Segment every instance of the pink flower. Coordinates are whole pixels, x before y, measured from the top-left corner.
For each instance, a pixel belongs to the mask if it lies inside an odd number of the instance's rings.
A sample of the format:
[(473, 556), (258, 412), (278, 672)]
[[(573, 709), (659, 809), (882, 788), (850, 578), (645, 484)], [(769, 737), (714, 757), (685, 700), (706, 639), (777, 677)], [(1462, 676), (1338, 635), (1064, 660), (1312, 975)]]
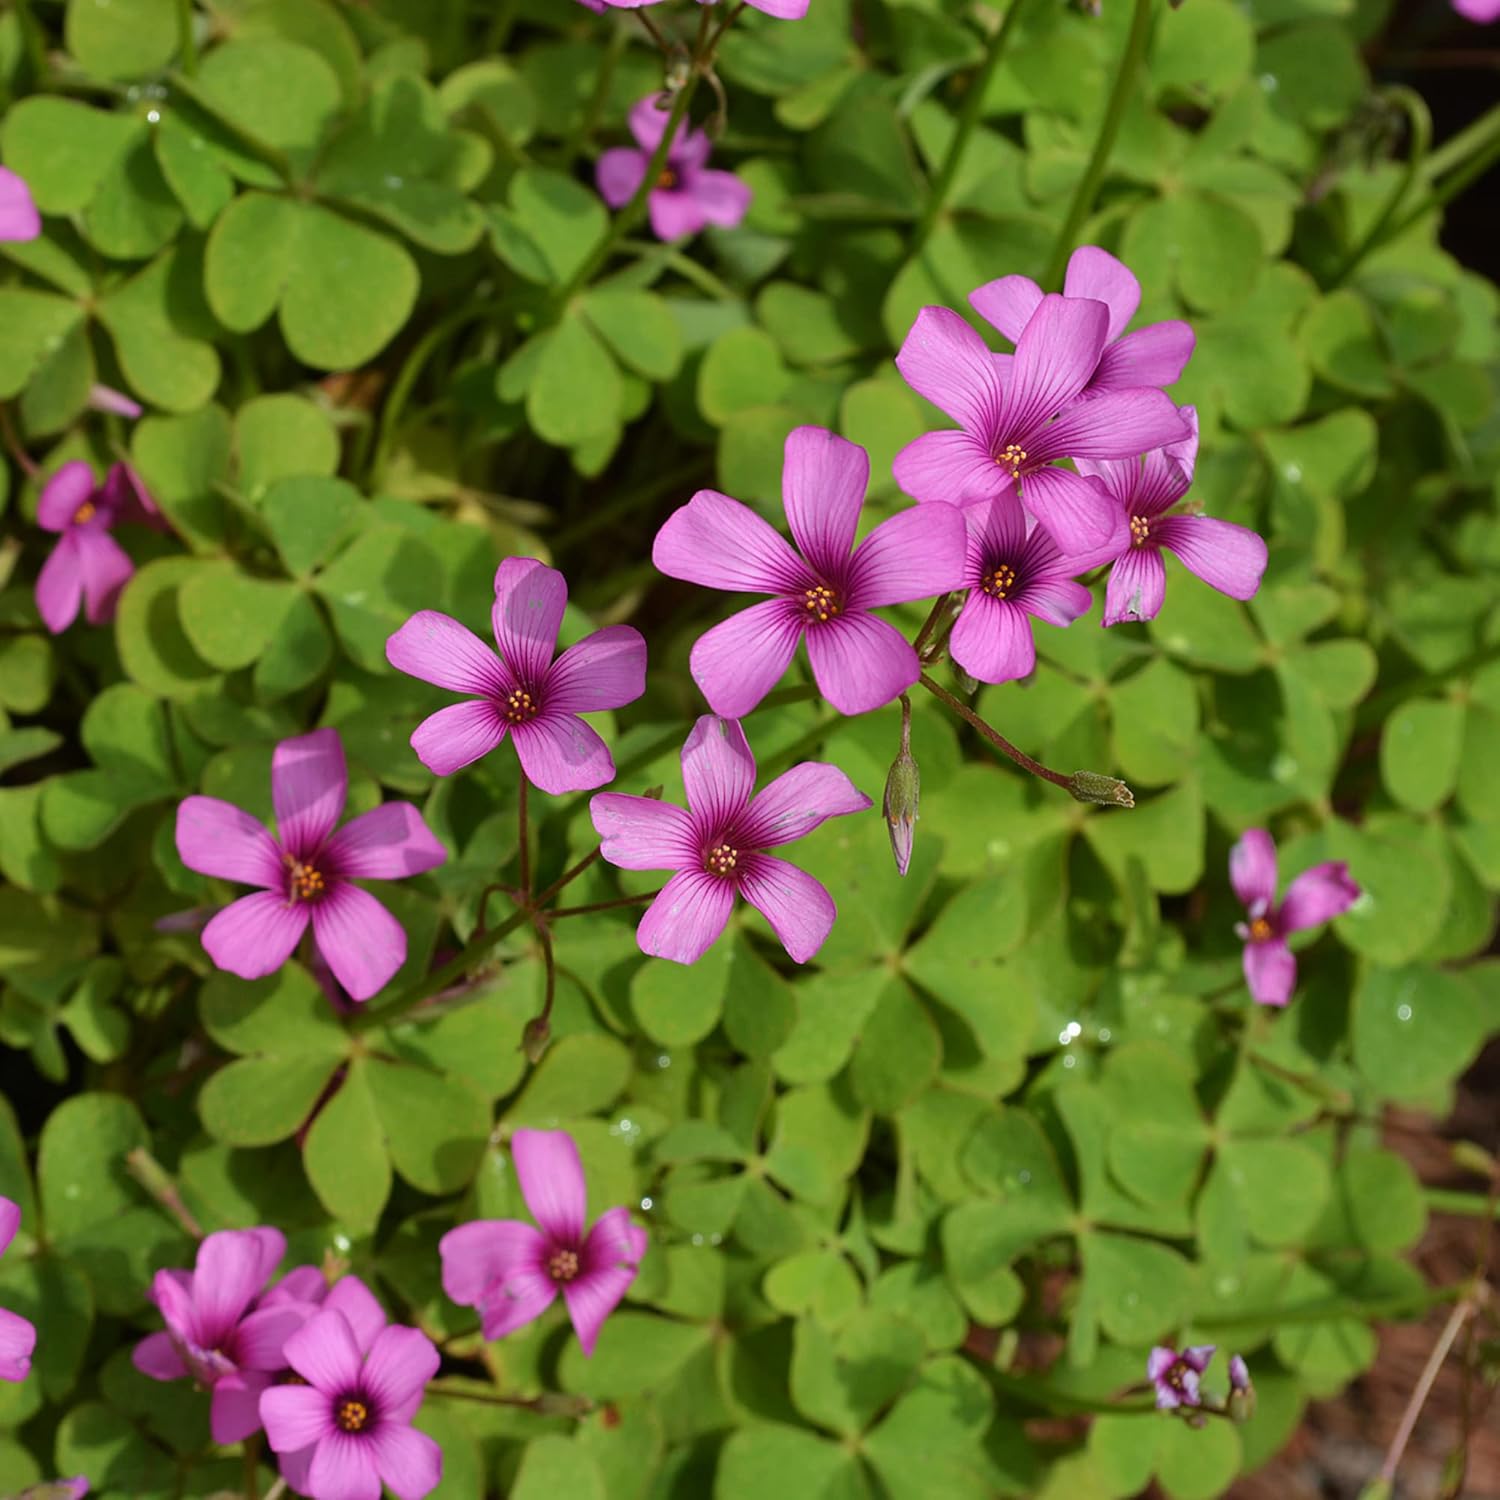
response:
[[(669, 149), (664, 168), (646, 199), (652, 230), (663, 242), (698, 233), (709, 223), (730, 229), (743, 219), (752, 196), (749, 187), (730, 172), (706, 168), (712, 145), (703, 130), (681, 130)], [(629, 125), (639, 149), (620, 147), (604, 151), (597, 164), (597, 183), (601, 195), (612, 208), (623, 207), (637, 191), (668, 123), (668, 113), (657, 106), (655, 93), (638, 102), (630, 112)]]
[(0, 241), (30, 241), (39, 237), (41, 230), (41, 219), (30, 191), (22, 177), (0, 166)]
[(1072, 579), (1114, 553), (1126, 530), (1121, 516), (1118, 535), (1097, 555), (1068, 558), (1062, 555), (1043, 527), (1030, 525), (1015, 490), (1006, 491), (994, 499), (963, 509), (969, 537), (964, 583), (971, 591), (950, 637), (949, 648), (954, 660), (973, 678), (994, 684), (1028, 676), (1036, 665), (1030, 616), (1064, 627), (1087, 612), (1093, 603), (1089, 590)]
[(282, 1345), (310, 1314), (310, 1308), (292, 1298), (270, 1294), (252, 1310), (252, 1305), (285, 1252), (285, 1237), (275, 1228), (262, 1227), (244, 1231), (230, 1230), (209, 1234), (199, 1245), (194, 1271), (163, 1270), (156, 1273), (150, 1294), (167, 1323), (167, 1331), (149, 1335), (136, 1346), (131, 1359), (139, 1371), (163, 1382), (187, 1377), (212, 1390), (211, 1429), (215, 1443), (236, 1443), (259, 1429), (258, 1401), (275, 1372), (285, 1368)]
[(451, 691), (475, 695), (472, 700), (440, 710), (420, 724), (410, 741), (420, 760), (436, 775), (449, 775), (494, 750), (509, 733), (527, 778), (553, 796), (603, 786), (614, 778), (613, 758), (600, 736), (577, 715), (622, 707), (644, 692), (647, 647), (634, 628), (618, 624), (596, 632), (552, 660), (568, 587), (561, 573), (531, 558), (506, 558), (496, 573), (492, 626), (500, 657), (461, 624), (440, 612), (421, 610), (387, 641), (386, 657), (398, 670)]
[(1296, 961), (1285, 940), (1289, 934), (1320, 925), (1347, 911), (1361, 893), (1343, 861), (1325, 862), (1311, 867), (1293, 880), (1280, 906), (1276, 906), (1277, 866), (1276, 849), (1268, 832), (1257, 828), (1248, 830), (1230, 852), (1230, 882), (1251, 919), (1236, 926), (1236, 933), (1244, 941), (1243, 966), (1246, 981), (1255, 1002), (1283, 1007), (1290, 999), (1296, 983)]
[(514, 1220), (469, 1222), (446, 1233), (439, 1243), (444, 1291), (457, 1304), (480, 1309), (485, 1339), (498, 1339), (537, 1319), (561, 1292), (585, 1356), (592, 1356), (602, 1326), (632, 1284), (648, 1245), (647, 1231), (631, 1222), (627, 1207), (609, 1208), (586, 1233), (586, 1184), (576, 1145), (567, 1132), (517, 1129), (510, 1146), (522, 1195), (539, 1228)]
[(1201, 1403), (1200, 1377), (1207, 1368), (1217, 1346), (1191, 1346), (1179, 1353), (1170, 1347), (1160, 1346), (1152, 1348), (1148, 1360), (1148, 1375), (1156, 1390), (1156, 1404), (1159, 1409), (1169, 1410), (1182, 1406), (1198, 1407)]
[[(30, 1321), (4, 1308), (0, 1308), (0, 1379), (13, 1382), (23, 1381), (29, 1373), (32, 1354), (36, 1343), (36, 1329)], [(8, 1198), (0, 1196), (0, 1256), (8, 1248), (19, 1226), (21, 1217), (19, 1206)]]
[(956, 507), (911, 508), (882, 522), (855, 548), (854, 539), (870, 473), (866, 451), (818, 427), (800, 427), (786, 439), (783, 478), (784, 508), (801, 555), (745, 504), (705, 489), (669, 517), (656, 537), (652, 555), (655, 566), (669, 576), (728, 592), (775, 594), (707, 631), (693, 646), (691, 672), (714, 712), (730, 719), (748, 715), (782, 676), (804, 636), (814, 677), (823, 696), (844, 714), (858, 714), (890, 702), (915, 682), (921, 671), (914, 650), (901, 634), (871, 613), (873, 608), (927, 598), (957, 586), (964, 570), (964, 523)]
[(426, 1335), (411, 1327), (387, 1326), (363, 1350), (353, 1325), (344, 1312), (330, 1307), (315, 1314), (285, 1342), (286, 1362), (307, 1384), (283, 1384), (267, 1390), (261, 1398), (261, 1414), (271, 1448), (285, 1459), (295, 1454), (296, 1486), (317, 1500), (379, 1500), (383, 1483), (401, 1500), (423, 1500), (442, 1480), (442, 1452), (437, 1442), (409, 1425), (422, 1401), (425, 1386), (440, 1366), (438, 1351)]
[[(1123, 332), (1139, 306), (1142, 291), (1135, 275), (1114, 256), (1095, 246), (1083, 246), (1074, 251), (1068, 263), (1063, 293), (1068, 298), (1092, 299), (1105, 304), (1109, 312), (1105, 343), (1095, 370), (1084, 387), (1084, 394), (1142, 387), (1164, 387), (1178, 380), (1195, 347), (1195, 336), (1189, 324), (1174, 319), (1151, 325), (1127, 334)], [(1043, 299), (1041, 288), (1024, 276), (1010, 275), (983, 285), (970, 294), (970, 305), (1015, 345)]]
[(1242, 601), (1256, 594), (1268, 560), (1265, 541), (1248, 528), (1199, 515), (1166, 513), (1187, 494), (1193, 479), (1198, 442), (1197, 410), (1189, 405), (1180, 409), (1190, 435), (1178, 442), (1126, 460), (1104, 461), (1078, 460), (1080, 471), (1098, 478), (1124, 513), (1129, 526), (1116, 553), (1107, 585), (1103, 625), (1154, 618), (1162, 606), (1167, 578), (1160, 550), (1170, 550), (1194, 574), (1220, 592)]
[(91, 386), (86, 403), (92, 409), (133, 419), (139, 418), (142, 414), (142, 407), (130, 397), (109, 386), (97, 383)]
[(218, 967), (246, 979), (262, 978), (283, 966), (311, 921), (318, 949), (349, 996), (363, 1002), (380, 990), (406, 959), (405, 930), (373, 896), (351, 882), (356, 879), (395, 879), (432, 869), (445, 861), (446, 853), (414, 807), (404, 802), (384, 802), (333, 832), (347, 797), (347, 768), (337, 730), (322, 729), (281, 742), (274, 752), (270, 779), (280, 841), (273, 840), (259, 822), (237, 807), (216, 798), (191, 795), (178, 807), (176, 845), (185, 866), (200, 873), (261, 888), (220, 911), (202, 931), (203, 946)]
[[(807, 14), (809, 0), (746, 0), (752, 7), (764, 13), (780, 19), (800, 19)], [(660, 0), (603, 0), (610, 6), (616, 8), (640, 8), (646, 5), (660, 3)], [(580, 0), (592, 9), (598, 10), (604, 8), (600, 0)], [(698, 0), (703, 4), (715, 4), (718, 0)]]
[(740, 724), (709, 715), (699, 718), (684, 745), (681, 758), (689, 811), (649, 798), (602, 792), (591, 799), (590, 810), (604, 859), (622, 869), (676, 871), (641, 919), (636, 936), (642, 952), (686, 964), (693, 963), (721, 936), (738, 893), (765, 916), (793, 961), (805, 964), (823, 944), (836, 918), (836, 906), (823, 886), (795, 866), (762, 851), (802, 838), (830, 817), (867, 810), (873, 804), (838, 767), (818, 762), (799, 763), (752, 797), (756, 765)]
[(1477, 24), (1491, 24), (1500, 19), (1500, 0), (1452, 0), (1453, 9), (1464, 18)]
[(44, 530), (59, 534), (59, 540), (41, 570), (35, 585), (35, 603), (45, 626), (57, 635), (74, 621), (82, 601), (89, 624), (104, 624), (113, 618), (120, 592), (134, 573), (134, 564), (110, 534), (116, 524), (131, 522), (166, 529), (160, 513), (136, 473), (124, 463), (112, 466), (102, 486), (97, 486), (89, 464), (76, 460), (63, 464), (47, 482), (39, 499), (37, 521)]
[(1184, 436), (1182, 422), (1169, 398), (1154, 388), (1111, 389), (1082, 402), (1077, 399), (1094, 377), (1109, 334), (1111, 309), (1098, 300), (1044, 296), (1019, 336), (1014, 356), (995, 355), (963, 319), (947, 308), (924, 307), (910, 331), (895, 362), (909, 385), (960, 424), (959, 429), (926, 433), (897, 453), (892, 470), (902, 489), (920, 501), (971, 503), (1011, 491), (1019, 481), (1022, 501), (1065, 554), (1086, 553), (1104, 544), (1115, 531), (1116, 517), (1107, 492), (1096, 481), (1053, 465), (1061, 459), (1129, 457)]

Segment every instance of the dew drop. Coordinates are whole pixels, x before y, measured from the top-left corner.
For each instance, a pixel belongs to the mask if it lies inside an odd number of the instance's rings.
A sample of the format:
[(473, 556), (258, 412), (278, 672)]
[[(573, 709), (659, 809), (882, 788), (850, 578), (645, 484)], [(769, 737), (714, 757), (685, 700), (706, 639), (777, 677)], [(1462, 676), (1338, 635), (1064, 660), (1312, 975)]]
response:
[(1028, 1185), (1032, 1179), (1032, 1175), (1029, 1171), (1023, 1169), (1017, 1173), (1017, 1181), (1019, 1185), (1024, 1186)]
[(640, 1199), (640, 1209), (644, 1212), (650, 1212), (654, 1206), (654, 1201), (651, 1197), (647, 1196)]
[(1062, 1066), (1066, 1069), (1073, 1069), (1077, 1064), (1077, 1059), (1076, 1055), (1070, 1054), (1064, 1057)]
[(1411, 1007), (1406, 1004), (1402, 1004), (1397, 1008), (1396, 1015), (1398, 1020), (1402, 1022), (1409, 1022), (1412, 1018), (1413, 1013)]

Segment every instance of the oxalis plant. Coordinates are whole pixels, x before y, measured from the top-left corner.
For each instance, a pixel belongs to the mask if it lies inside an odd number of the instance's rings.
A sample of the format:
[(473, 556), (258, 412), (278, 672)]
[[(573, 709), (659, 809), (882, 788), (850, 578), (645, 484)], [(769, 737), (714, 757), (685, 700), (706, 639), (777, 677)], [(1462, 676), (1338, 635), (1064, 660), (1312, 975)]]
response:
[[(1496, 1142), (1436, 1132), (1500, 1013), (1492, 940), (1500, 869), (1496, 288), (1441, 240), (1444, 208), (1500, 157), (1500, 110), (1444, 132), (1392, 65), (1497, 18), (1486, 0), (1393, 15), (1384, 0), (1106, 0), (717, 0), (12, 0), (0, 18), (0, 976), (0, 1495), (441, 1500), (1079, 1500), (1226, 1495), (1378, 1357), (1380, 1324), (1426, 1319), (1430, 1352), (1395, 1428), (1365, 1433), (1365, 1496), (1393, 1496), (1423, 1425), (1452, 1434), (1436, 1493), (1457, 1498), (1496, 1383)], [(1456, 1217), (1466, 1273), (1433, 1281), (1413, 1254), (1433, 1211)], [(1459, 1410), (1428, 1400), (1456, 1366)]]

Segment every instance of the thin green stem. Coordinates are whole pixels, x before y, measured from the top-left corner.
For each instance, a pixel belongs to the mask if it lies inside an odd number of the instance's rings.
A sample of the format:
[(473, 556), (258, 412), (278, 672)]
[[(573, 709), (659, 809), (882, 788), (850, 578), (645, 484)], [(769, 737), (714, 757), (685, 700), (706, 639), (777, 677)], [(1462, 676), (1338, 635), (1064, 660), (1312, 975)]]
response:
[(1485, 1218), (1491, 1221), (1500, 1220), (1500, 1208), (1493, 1196), (1450, 1189), (1426, 1188), (1423, 1195), (1426, 1206), (1430, 1211), (1468, 1217)]
[(983, 114), (984, 103), (992, 78), (1007, 49), (1014, 26), (1026, 0), (1012, 0), (1004, 18), (991, 36), (983, 59), (968, 88), (955, 132), (930, 190), (912, 239), (910, 255), (915, 256), (923, 247), (936, 225), (959, 172), (970, 139)]
[(517, 769), (519, 775), (517, 807), (518, 841), (518, 865), (523, 904), (530, 907), (531, 889), (528, 814), (528, 778), (524, 770)]
[(638, 894), (574, 907), (556, 909), (542, 914), (549, 922), (562, 919), (640, 905), (653, 900), (660, 894), (660, 889)]
[[(568, 141), (565, 156), (569, 162), (587, 146), (606, 106), (619, 60), (625, 49), (627, 38), (625, 17), (612, 16), (613, 23), (608, 42), (596, 76), (593, 92), (577, 127)], [(644, 16), (644, 12), (637, 9), (636, 14)]]
[(623, 240), (617, 248), (622, 252), (647, 261), (652, 261), (677, 273), (716, 300), (731, 302), (741, 301), (740, 295), (706, 267), (668, 245), (635, 240)]
[(1122, 58), (1090, 158), (1076, 188), (1066, 217), (1058, 235), (1043, 282), (1044, 289), (1060, 288), (1066, 263), (1074, 247), (1074, 240), (1088, 216), (1102, 181), (1130, 99), (1149, 36), (1153, 0), (1134, 0), (1131, 24)]
[(1494, 138), (1500, 135), (1500, 105), (1496, 105), (1469, 125), (1430, 152), (1421, 173), (1424, 181), (1436, 181), (1482, 150)]
[(920, 658), (924, 648), (941, 618), (948, 601), (949, 595), (944, 593), (936, 599), (929, 614), (913, 642), (913, 649)]
[(646, 10), (636, 7), (634, 14), (647, 32), (652, 42), (664, 56), (669, 56), (674, 49), (674, 43), (666, 37)]
[(194, 27), (194, 10), (192, 0), (177, 0), (179, 47), (183, 72), (190, 77), (195, 76), (198, 68), (198, 59)]
[(486, 35), (482, 50), (486, 53), (498, 53), (504, 48), (517, 15), (520, 0), (498, 0), (496, 10)]
[(46, 35), (31, 9), (31, 0), (15, 0), (19, 25), (34, 74), (39, 82), (46, 79), (50, 71), (47, 52)]
[(1496, 133), (1482, 149), (1437, 183), (1429, 192), (1426, 197), (1387, 229), (1384, 240), (1396, 239), (1415, 223), (1427, 215), (1440, 209), (1486, 173), (1500, 158), (1500, 133)]

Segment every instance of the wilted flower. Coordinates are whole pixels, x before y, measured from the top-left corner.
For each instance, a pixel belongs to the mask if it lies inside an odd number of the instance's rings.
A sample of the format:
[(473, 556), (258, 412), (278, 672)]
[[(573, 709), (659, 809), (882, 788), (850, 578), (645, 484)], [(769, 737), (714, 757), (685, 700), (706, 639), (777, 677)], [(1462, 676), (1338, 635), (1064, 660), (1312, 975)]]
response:
[(1244, 941), (1243, 966), (1246, 981), (1255, 1002), (1283, 1006), (1291, 998), (1296, 982), (1296, 961), (1285, 940), (1289, 934), (1325, 923), (1348, 909), (1361, 893), (1343, 861), (1328, 861), (1311, 867), (1293, 880), (1280, 906), (1276, 906), (1277, 864), (1275, 845), (1267, 831), (1256, 828), (1248, 830), (1230, 852), (1230, 877), (1234, 890), (1246, 908), (1250, 921), (1236, 925), (1236, 933)]
[(1108, 493), (1092, 478), (1054, 466), (1062, 458), (1124, 458), (1183, 437), (1183, 424), (1169, 398), (1155, 388), (1115, 389), (1078, 401), (1098, 367), (1110, 325), (1109, 307), (1095, 299), (1044, 296), (1019, 337), (1014, 356), (995, 355), (960, 316), (946, 308), (924, 307), (914, 323), (895, 362), (909, 385), (960, 424), (959, 429), (924, 434), (897, 453), (892, 470), (901, 488), (918, 500), (970, 504), (1011, 491), (1019, 481), (1022, 501), (1064, 553), (1086, 553), (1108, 542), (1118, 521)]
[(1044, 527), (1030, 524), (1014, 489), (963, 510), (968, 536), (964, 584), (971, 591), (949, 638), (949, 654), (970, 676), (983, 682), (1001, 683), (1030, 675), (1036, 664), (1031, 617), (1065, 627), (1088, 611), (1094, 601), (1088, 589), (1074, 580), (1078, 574), (1113, 555), (1126, 534), (1124, 516), (1119, 517), (1116, 534), (1092, 554), (1064, 557)]
[(1259, 535), (1245, 527), (1200, 515), (1166, 513), (1185, 496), (1192, 483), (1198, 446), (1197, 410), (1189, 405), (1180, 409), (1189, 433), (1183, 440), (1126, 460), (1104, 461), (1079, 460), (1080, 471), (1099, 478), (1122, 511), (1127, 528), (1107, 582), (1103, 625), (1154, 618), (1161, 608), (1167, 579), (1161, 549), (1171, 551), (1193, 574), (1229, 597), (1244, 600), (1256, 594), (1267, 563), (1267, 546)]
[[(749, 187), (732, 173), (706, 167), (711, 150), (710, 138), (701, 130), (679, 129), (659, 176), (648, 195), (647, 206), (653, 231), (663, 242), (698, 233), (708, 224), (732, 228), (744, 218), (752, 195)], [(638, 102), (631, 111), (628, 124), (639, 148), (619, 147), (604, 151), (597, 164), (596, 178), (600, 194), (611, 207), (618, 208), (629, 202), (639, 188), (668, 123), (668, 113), (657, 106), (655, 93)]]
[(137, 523), (165, 529), (161, 515), (136, 473), (124, 463), (112, 466), (102, 486), (96, 486), (92, 469), (84, 461), (76, 460), (63, 464), (44, 486), (38, 505), (37, 520), (39, 527), (60, 537), (36, 579), (35, 602), (44, 624), (55, 635), (73, 623), (82, 602), (89, 624), (104, 624), (113, 618), (121, 590), (135, 571), (134, 563), (109, 533), (120, 523)]
[(653, 545), (652, 562), (666, 575), (728, 592), (775, 594), (710, 629), (693, 645), (691, 672), (715, 713), (731, 719), (746, 716), (782, 676), (804, 636), (815, 680), (822, 695), (844, 714), (858, 714), (888, 703), (916, 681), (921, 669), (911, 644), (871, 609), (931, 597), (956, 586), (963, 570), (964, 523), (956, 507), (910, 508), (883, 521), (855, 548), (854, 539), (870, 473), (866, 451), (819, 427), (799, 427), (786, 439), (783, 478), (784, 507), (800, 556), (768, 523), (742, 503), (715, 491), (701, 490), (665, 521)]
[(453, 1302), (480, 1310), (485, 1339), (497, 1339), (535, 1320), (561, 1292), (585, 1356), (592, 1356), (602, 1326), (634, 1280), (649, 1243), (646, 1230), (630, 1221), (628, 1207), (609, 1208), (585, 1233), (587, 1218), (585, 1180), (576, 1144), (568, 1132), (519, 1129), (512, 1136), (511, 1149), (521, 1193), (539, 1228), (517, 1220), (473, 1221), (447, 1232), (439, 1242), (444, 1290)]
[[(4, 1308), (0, 1308), (0, 1379), (18, 1383), (27, 1377), (36, 1340), (36, 1329), (30, 1321)], [(19, 1226), (21, 1217), (19, 1206), (8, 1198), (0, 1196), (0, 1256), (8, 1248)]]
[(318, 1312), (285, 1342), (286, 1363), (306, 1383), (273, 1386), (261, 1396), (261, 1414), (271, 1448), (280, 1455), (305, 1455), (306, 1471), (297, 1462), (298, 1486), (316, 1500), (378, 1500), (383, 1482), (402, 1500), (422, 1500), (442, 1479), (442, 1451), (433, 1439), (409, 1425), (441, 1360), (433, 1343), (416, 1328), (389, 1325), (378, 1332), (365, 1353), (345, 1312), (328, 1309)]
[(643, 952), (686, 964), (694, 963), (725, 930), (737, 892), (766, 917), (790, 957), (805, 964), (823, 944), (836, 917), (835, 903), (820, 883), (788, 862), (763, 852), (807, 835), (829, 817), (866, 810), (873, 804), (838, 767), (807, 761), (782, 774), (752, 798), (756, 766), (740, 724), (710, 715), (699, 718), (685, 743), (681, 759), (689, 811), (649, 798), (607, 793), (591, 798), (590, 809), (604, 859), (623, 869), (676, 871), (641, 919), (636, 937)]
[(1179, 1353), (1170, 1347), (1158, 1346), (1150, 1350), (1147, 1371), (1156, 1393), (1156, 1404), (1159, 1409), (1169, 1410), (1184, 1406), (1196, 1407), (1201, 1404), (1200, 1379), (1215, 1351), (1216, 1346), (1192, 1346)]
[(20, 242), (36, 239), (41, 233), (41, 219), (30, 191), (24, 180), (12, 171), (0, 166), (0, 241)]
[(386, 657), (398, 670), (451, 691), (475, 695), (471, 700), (438, 711), (418, 726), (410, 741), (420, 760), (436, 775), (449, 775), (497, 748), (509, 733), (526, 777), (545, 792), (555, 795), (600, 787), (614, 778), (614, 764), (605, 742), (578, 714), (619, 708), (640, 696), (645, 686), (646, 645), (638, 630), (622, 624), (603, 628), (552, 659), (567, 599), (567, 586), (562, 574), (532, 558), (505, 558), (496, 573), (492, 625), (499, 656), (457, 620), (428, 609), (415, 614), (387, 641)]
[[(1063, 291), (1065, 297), (1093, 299), (1106, 305), (1109, 315), (1105, 342), (1096, 369), (1084, 387), (1084, 394), (1140, 387), (1164, 387), (1177, 381), (1191, 356), (1196, 339), (1188, 323), (1173, 319), (1124, 333), (1141, 300), (1140, 283), (1131, 271), (1114, 256), (1095, 246), (1082, 246), (1069, 259)], [(1015, 345), (1029, 321), (1043, 300), (1043, 290), (1027, 277), (1012, 274), (979, 287), (968, 298), (974, 309)]]
[(317, 946), (344, 990), (355, 1000), (367, 1000), (384, 986), (406, 959), (406, 935), (400, 923), (369, 893), (351, 882), (357, 879), (394, 879), (427, 871), (444, 862), (447, 855), (414, 806), (403, 802), (384, 802), (334, 832), (347, 796), (347, 767), (338, 731), (327, 727), (277, 744), (270, 773), (279, 842), (246, 812), (217, 798), (191, 795), (177, 809), (176, 844), (184, 865), (198, 873), (262, 888), (221, 910), (202, 931), (203, 946), (218, 967), (248, 980), (271, 974), (284, 965), (310, 922)]
[(283, 1345), (310, 1313), (306, 1306), (286, 1296), (250, 1309), (284, 1253), (286, 1240), (278, 1229), (262, 1227), (244, 1231), (228, 1230), (210, 1234), (199, 1244), (194, 1272), (163, 1270), (156, 1273), (150, 1295), (168, 1325), (165, 1332), (148, 1335), (133, 1350), (132, 1363), (144, 1374), (161, 1381), (189, 1378), (212, 1391), (211, 1430), (215, 1443), (237, 1443), (260, 1428), (259, 1395), (271, 1383), (272, 1373), (284, 1368)]

